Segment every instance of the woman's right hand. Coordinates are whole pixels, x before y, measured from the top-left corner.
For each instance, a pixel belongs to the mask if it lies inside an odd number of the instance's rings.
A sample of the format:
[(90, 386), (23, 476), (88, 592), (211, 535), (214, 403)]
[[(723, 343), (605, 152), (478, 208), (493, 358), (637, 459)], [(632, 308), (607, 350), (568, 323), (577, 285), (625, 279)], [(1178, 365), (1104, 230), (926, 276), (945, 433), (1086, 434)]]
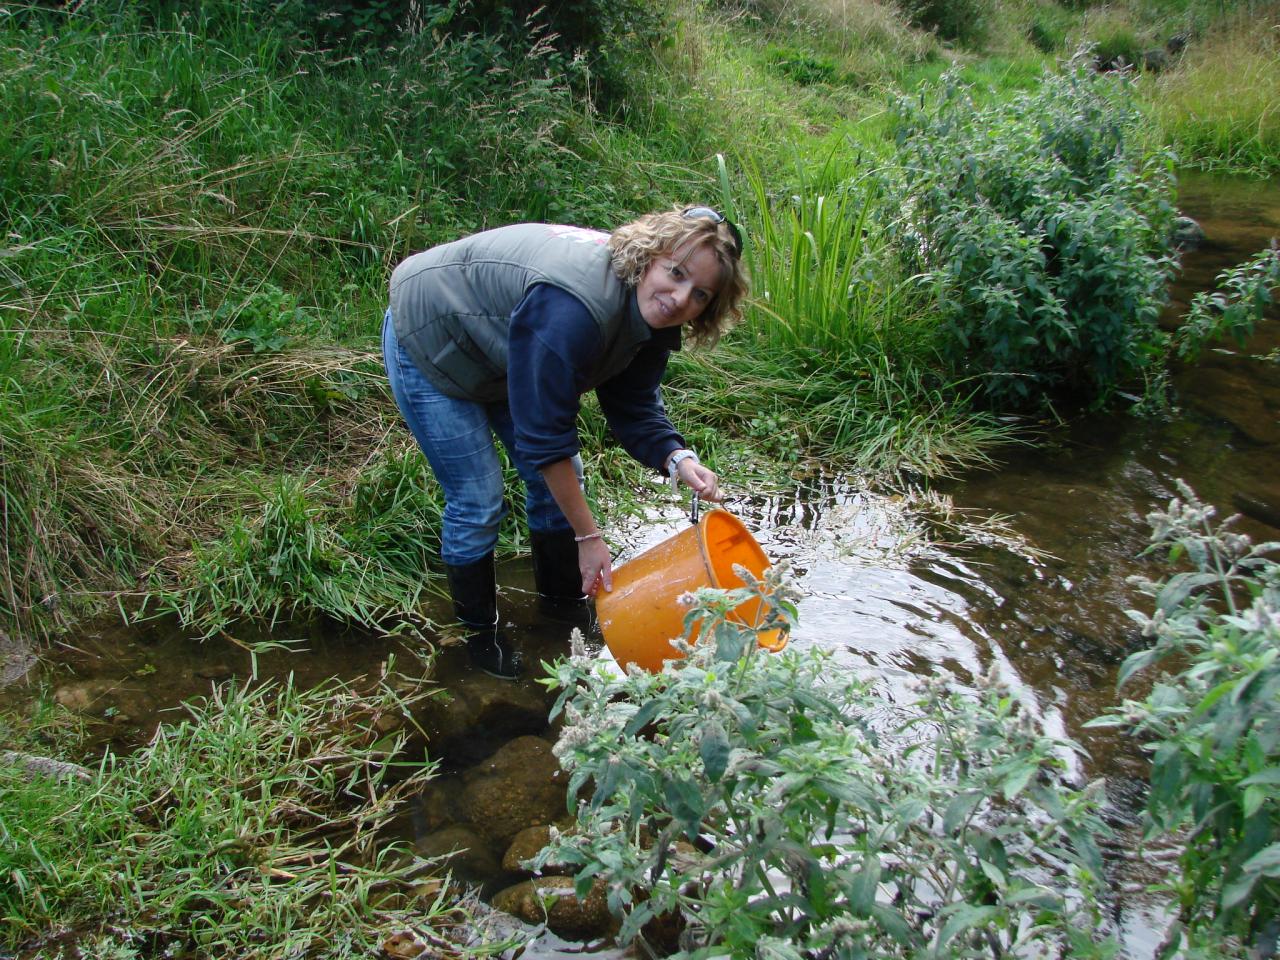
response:
[(582, 589), (584, 594), (594, 597), (602, 586), (605, 591), (612, 591), (612, 579), (611, 555), (607, 544), (598, 536), (578, 542), (578, 556), (580, 572), (582, 576)]

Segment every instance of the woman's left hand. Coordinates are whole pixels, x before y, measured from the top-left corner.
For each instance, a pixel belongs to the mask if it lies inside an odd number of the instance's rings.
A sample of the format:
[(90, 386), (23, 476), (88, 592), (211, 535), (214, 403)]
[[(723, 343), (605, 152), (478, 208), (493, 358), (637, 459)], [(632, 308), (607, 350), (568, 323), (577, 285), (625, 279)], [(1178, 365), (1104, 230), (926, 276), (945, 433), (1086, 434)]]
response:
[(725, 498), (718, 485), (718, 477), (714, 472), (690, 457), (680, 461), (677, 467), (677, 471), (680, 478), (684, 483), (697, 492), (701, 499), (713, 502), (720, 502)]

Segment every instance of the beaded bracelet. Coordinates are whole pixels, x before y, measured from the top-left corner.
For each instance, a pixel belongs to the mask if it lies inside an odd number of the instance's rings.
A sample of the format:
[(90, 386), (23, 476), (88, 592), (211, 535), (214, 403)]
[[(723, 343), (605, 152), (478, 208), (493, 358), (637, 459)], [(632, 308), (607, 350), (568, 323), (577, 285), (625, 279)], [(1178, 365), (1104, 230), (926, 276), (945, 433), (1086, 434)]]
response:
[(575, 535), (574, 540), (578, 543), (594, 539), (602, 539), (603, 536), (601, 532), (597, 531), (586, 535), (579, 536)]

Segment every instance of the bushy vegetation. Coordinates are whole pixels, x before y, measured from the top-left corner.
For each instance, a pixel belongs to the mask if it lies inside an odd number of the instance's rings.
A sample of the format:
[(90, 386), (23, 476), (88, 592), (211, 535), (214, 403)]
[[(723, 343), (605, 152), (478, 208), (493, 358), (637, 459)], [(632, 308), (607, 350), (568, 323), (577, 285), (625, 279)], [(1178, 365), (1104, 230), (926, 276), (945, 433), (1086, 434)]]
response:
[(1047, 75), (1035, 90), (989, 106), (975, 104), (970, 87), (948, 77), (933, 94), (899, 100), (900, 175), (893, 185), (893, 209), (902, 213), (890, 226), (907, 254), (917, 259), (933, 284), (950, 354), (977, 380), (986, 398), (997, 407), (1027, 406), (1072, 394), (1092, 404), (1106, 403), (1120, 386), (1164, 362), (1158, 320), (1172, 268), (1173, 173), (1167, 156), (1146, 156), (1136, 134), (1138, 114), (1121, 80), (1105, 77), (1078, 63), (1065, 73)]
[[(884, 93), (935, 75), (962, 49), (978, 111), (962, 115), (958, 99), (918, 110), (969, 129), (1005, 117), (987, 159), (1007, 176), (1010, 196), (1058, 189), (1046, 157), (1027, 146), (1044, 58), (1081, 38), (1082, 10), (1050, 3), (916, 4), (916, 26), (895, 6), (874, 1), (726, 0), (710, 4), (530, 4), (219, 0), (185, 8), (98, 0), (72, 5), (9, 5), (0, 12), (0, 219), (6, 227), (0, 258), (0, 620), (39, 634), (58, 630), (104, 598), (150, 598), (207, 632), (243, 616), (315, 611), (381, 625), (411, 613), (431, 566), (438, 496), (428, 476), (396, 467), (412, 449), (383, 386), (375, 339), (390, 267), (408, 252), (496, 223), (539, 218), (604, 227), (674, 201), (715, 200), (746, 225), (757, 293), (747, 324), (710, 357), (680, 356), (669, 384), (679, 424), (715, 468), (742, 477), (779, 473), (808, 457), (869, 471), (935, 474), (983, 461), (1009, 431), (971, 398), (1077, 383), (1103, 397), (1147, 356), (1144, 319), (1157, 270), (1139, 271), (1159, 210), (1104, 263), (1045, 261), (1049, 287), (1075, 270), (1078, 287), (1114, 268), (1124, 289), (1069, 332), (1047, 298), (1028, 322), (1054, 359), (1045, 366), (1021, 339), (1024, 317), (1006, 293), (1020, 268), (1040, 266), (1038, 245), (981, 216), (980, 254), (929, 266), (994, 294), (943, 298), (952, 336), (879, 227), (884, 209), (924, 212), (868, 174), (900, 161)], [(1055, 244), (1104, 249), (1132, 223), (1074, 184), (1081, 207), (1045, 213)], [(640, 474), (610, 445), (601, 420), (586, 416), (587, 455), (613, 509), (626, 509)], [(1110, 4), (1116, 20), (1210, 36), (1203, 4)], [(1138, 172), (1110, 183), (1133, 208), (1155, 197), (1139, 141), (1125, 134), (1123, 151)], [(1131, 305), (1140, 320), (1091, 352), (1081, 333)], [(1005, 348), (955, 309), (989, 309), (1010, 335), (1008, 370), (992, 362)], [(937, 19), (967, 9), (990, 28), (985, 39), (961, 36)], [(276, 517), (299, 552), (264, 547)], [(1078, 81), (1080, 105), (1107, 83)], [(995, 106), (1025, 87), (1020, 113)], [(1223, 136), (1238, 146), (1245, 127), (1234, 125)]]
[[(770, 655), (759, 652), (755, 632), (787, 627), (795, 615), (785, 581), (776, 570), (736, 591), (701, 590), (686, 599), (698, 640), (656, 674), (617, 671), (585, 657), (560, 660), (548, 672), (566, 722), (555, 751), (568, 772), (574, 828), (557, 834), (535, 862), (575, 865), (579, 896), (602, 881), (628, 941), (655, 918), (677, 916), (683, 924), (678, 956), (861, 957), (1115, 956), (1117, 931), (1108, 927), (1100, 787), (1074, 784), (1066, 772), (1076, 746), (1051, 738), (994, 677), (961, 692), (940, 677), (924, 681), (915, 702), (896, 705), (813, 649)], [(1152, 762), (1143, 843), (1164, 839), (1177, 845), (1176, 868), (1154, 888), (1175, 900), (1162, 957), (1273, 956), (1276, 949), (1280, 859), (1280, 543), (1258, 544), (1209, 522), (1214, 512), (1183, 487), (1181, 497), (1153, 515), (1152, 552), (1165, 552), (1174, 572), (1141, 585), (1154, 609), (1130, 614), (1154, 644), (1125, 661), (1119, 681), (1163, 666), (1144, 700), (1129, 701), (1093, 725), (1125, 727), (1151, 752)], [(753, 597), (770, 613), (755, 629), (737, 623), (728, 612)]]
[(624, 918), (620, 938), (629, 941), (653, 918), (676, 913), (684, 922), (679, 957), (988, 957), (1058, 949), (1077, 957), (1103, 955), (1092, 948), (1102, 862), (1094, 842), (1101, 786), (1072, 787), (1064, 774), (1072, 745), (1048, 737), (999, 682), (985, 681), (976, 699), (938, 679), (924, 684), (916, 702), (892, 708), (877, 690), (811, 650), (770, 655), (757, 650), (756, 631), (725, 616), (735, 605), (753, 595), (774, 612), (757, 629), (786, 628), (791, 618), (786, 592), (771, 570), (769, 579), (732, 592), (702, 590), (690, 599), (688, 622), (701, 621), (700, 640), (658, 675), (633, 670), (625, 676), (588, 659), (560, 661), (551, 680), (567, 720), (555, 751), (570, 774), (570, 809), (577, 812), (576, 828), (555, 840), (539, 859), (575, 865), (580, 896), (598, 879), (605, 881), (610, 906)]
[(1153, 602), (1152, 612), (1130, 612), (1152, 645), (1131, 655), (1121, 668), (1120, 683), (1160, 670), (1143, 700), (1129, 700), (1095, 725), (1122, 726), (1147, 744), (1151, 754), (1151, 787), (1146, 799), (1144, 842), (1170, 837), (1181, 847), (1176, 869), (1161, 886), (1177, 906), (1177, 923), (1169, 930), (1169, 948), (1225, 942), (1244, 944), (1253, 956), (1274, 956), (1280, 939), (1280, 558), (1280, 543), (1256, 544), (1213, 520), (1215, 511), (1182, 485), (1180, 498), (1149, 517), (1155, 532), (1150, 550), (1187, 569), (1159, 581), (1143, 581), (1139, 587)]

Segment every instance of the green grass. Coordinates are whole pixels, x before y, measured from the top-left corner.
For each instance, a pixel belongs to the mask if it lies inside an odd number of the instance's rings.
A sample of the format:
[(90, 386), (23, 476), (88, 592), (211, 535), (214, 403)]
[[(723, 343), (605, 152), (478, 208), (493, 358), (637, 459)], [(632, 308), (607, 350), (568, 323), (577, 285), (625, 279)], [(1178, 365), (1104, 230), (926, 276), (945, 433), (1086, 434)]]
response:
[[(396, 729), (426, 691), (420, 682), (389, 674), (305, 690), (284, 684), (223, 687), (163, 726), (146, 746), (127, 757), (107, 751), (84, 780), (29, 778), (12, 762), (0, 766), (0, 911), (4, 919), (0, 948), (44, 957), (193, 955), (257, 958), (374, 956), (387, 936), (404, 931), (426, 942), (449, 943), (452, 927), (466, 919), (461, 910), (446, 903), (440, 883), (426, 883), (433, 865), (410, 856), (383, 835), (394, 813), (432, 775), (433, 766), (410, 757), (399, 734), (380, 739), (379, 729)], [(4, 717), (5, 741), (47, 754), (51, 742), (75, 746), (58, 714), (45, 709), (38, 717)]]
[[(54, 633), (102, 602), (162, 601), (204, 632), (241, 615), (279, 617), (303, 610), (385, 625), (411, 615), (432, 573), (440, 495), (419, 466), (383, 383), (376, 341), (389, 269), (408, 253), (482, 227), (535, 217), (605, 227), (676, 201), (722, 202), (745, 224), (756, 290), (747, 321), (712, 358), (682, 358), (672, 367), (672, 411), (692, 442), (729, 471), (782, 478), (798, 462), (813, 458), (853, 468), (937, 474), (980, 461), (1005, 438), (937, 364), (933, 317), (867, 223), (876, 170), (894, 157), (889, 98), (957, 64), (986, 98), (1001, 99), (1034, 83), (1046, 57), (1029, 39), (1033, 22), (1070, 43), (1088, 21), (1083, 13), (1027, 0), (997, 3), (984, 49), (949, 45), (902, 22), (887, 4), (828, 0), (755, 0), (679, 6), (662, 45), (608, 69), (632, 85), (592, 100), (593, 74), (536, 33), (522, 41), (428, 30), (381, 45), (301, 43), (298, 22), (241, 16), (236, 2), (205, 4), (200, 15), (150, 17), (147, 7), (98, 0), (64, 9), (11, 6), (0, 12), (0, 197), (0, 445), (0, 622), (38, 634)], [(1276, 155), (1267, 45), (1255, 42), (1256, 60), (1204, 45), (1206, 62), (1242, 62), (1253, 89), (1161, 76), (1156, 121), (1190, 161), (1270, 169)], [(626, 509), (648, 486), (608, 445), (603, 425), (588, 415), (584, 430), (600, 509)], [(1110, 6), (1111, 23), (1151, 23), (1152, 35), (1211, 23), (1214, 4), (1132, 2)], [(295, 519), (279, 525), (288, 489), (304, 493)], [(1198, 105), (1191, 93), (1229, 99), (1232, 110)], [(503, 550), (521, 547), (515, 522), (503, 529)]]
[[(1242, 16), (1195, 42), (1173, 69), (1148, 79), (1146, 87), (1150, 113), (1160, 130), (1160, 134), (1188, 165), (1267, 176), (1280, 170), (1280, 43), (1275, 30), (1258, 29), (1257, 16)], [(1280, 23), (1280, 4), (1272, 4), (1269, 16), (1271, 23)]]

